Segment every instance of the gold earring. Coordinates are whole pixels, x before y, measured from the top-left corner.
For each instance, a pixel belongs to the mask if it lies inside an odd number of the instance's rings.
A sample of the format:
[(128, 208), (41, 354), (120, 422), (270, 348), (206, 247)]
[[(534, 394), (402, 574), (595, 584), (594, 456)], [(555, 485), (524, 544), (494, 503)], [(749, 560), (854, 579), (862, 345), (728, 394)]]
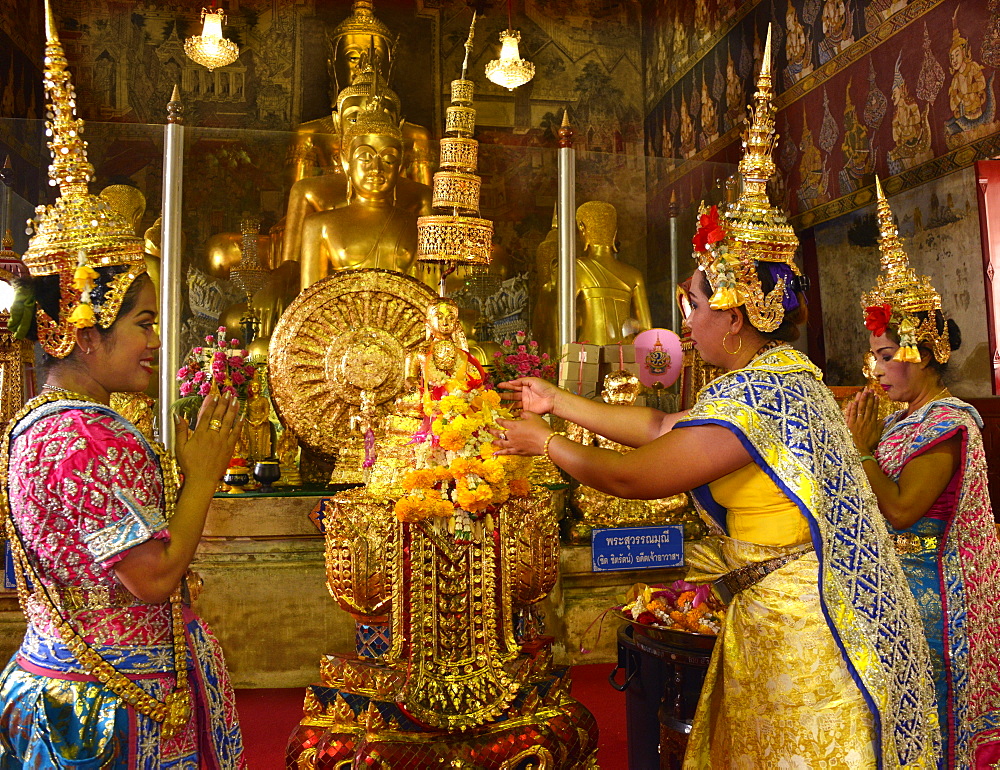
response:
[(726, 344), (727, 339), (731, 336), (731, 331), (727, 331), (722, 340), (722, 345), (726, 353), (730, 355), (736, 355), (741, 351), (742, 347), (742, 338), (738, 336), (739, 343), (737, 349), (734, 351), (729, 350)]

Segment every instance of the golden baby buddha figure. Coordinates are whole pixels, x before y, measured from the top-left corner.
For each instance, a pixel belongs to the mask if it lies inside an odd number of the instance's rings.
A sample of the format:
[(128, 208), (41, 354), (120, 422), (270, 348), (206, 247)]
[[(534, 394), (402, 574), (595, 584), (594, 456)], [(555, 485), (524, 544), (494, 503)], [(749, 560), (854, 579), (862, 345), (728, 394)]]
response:
[(577, 226), (582, 241), (583, 256), (577, 259), (577, 286), (576, 295), (577, 339), (598, 345), (616, 344), (629, 334), (651, 328), (650, 310), (643, 277), (639, 271), (616, 258), (617, 213), (614, 205), (601, 201), (590, 201), (578, 207), (576, 215)]
[(427, 313), (427, 341), (417, 352), (411, 364), (412, 373), (418, 375), (423, 388), (428, 389), (445, 384), (449, 380), (467, 381), (480, 378), (480, 373), (474, 361), (461, 342), (457, 341), (455, 336), (460, 327), (459, 310), (456, 304), (448, 299), (440, 298), (429, 307)]
[(417, 236), (417, 218), (414, 213), (397, 205), (395, 193), (402, 159), (402, 144), (400, 131), (374, 102), (360, 115), (353, 126), (348, 145), (348, 181), (351, 199), (347, 206), (307, 215), (302, 230), (301, 288), (305, 289), (337, 269), (378, 267), (409, 274), (416, 258)]

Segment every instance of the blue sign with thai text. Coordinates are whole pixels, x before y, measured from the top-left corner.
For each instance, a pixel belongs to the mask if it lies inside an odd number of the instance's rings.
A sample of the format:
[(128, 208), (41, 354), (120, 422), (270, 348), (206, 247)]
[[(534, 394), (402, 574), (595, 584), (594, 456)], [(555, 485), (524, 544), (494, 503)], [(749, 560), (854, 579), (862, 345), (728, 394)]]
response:
[(665, 525), (641, 527), (592, 530), (592, 572), (651, 569), (684, 566), (684, 550), (683, 529), (682, 525)]

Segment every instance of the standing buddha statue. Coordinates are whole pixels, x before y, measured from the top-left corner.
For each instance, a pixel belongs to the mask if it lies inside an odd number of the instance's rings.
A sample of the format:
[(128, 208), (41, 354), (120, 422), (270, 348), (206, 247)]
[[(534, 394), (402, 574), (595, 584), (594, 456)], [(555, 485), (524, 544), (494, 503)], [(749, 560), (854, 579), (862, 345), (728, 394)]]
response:
[(577, 339), (600, 345), (615, 344), (629, 334), (651, 328), (650, 310), (643, 277), (639, 271), (616, 258), (617, 213), (613, 205), (602, 201), (590, 201), (578, 207), (576, 215), (577, 227), (583, 243), (583, 256), (577, 259), (576, 315)]

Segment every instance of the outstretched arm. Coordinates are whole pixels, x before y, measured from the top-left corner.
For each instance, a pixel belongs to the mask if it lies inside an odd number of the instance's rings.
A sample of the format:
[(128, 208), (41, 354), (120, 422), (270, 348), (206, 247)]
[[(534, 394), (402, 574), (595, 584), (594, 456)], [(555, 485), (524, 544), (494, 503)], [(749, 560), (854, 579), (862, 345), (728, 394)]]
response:
[(541, 455), (548, 439), (548, 455), (553, 462), (583, 484), (615, 496), (633, 499), (653, 499), (667, 497), (687, 491), (722, 477), (752, 462), (750, 455), (735, 434), (725, 427), (714, 425), (697, 425), (669, 432), (625, 455), (612, 450), (584, 446), (560, 435), (553, 436), (547, 424), (537, 415), (526, 414), (519, 420), (499, 420), (506, 436), (495, 441), (499, 454)]
[(626, 446), (634, 447), (643, 445), (667, 432), (685, 413), (668, 414), (651, 408), (608, 404), (604, 402), (585, 398), (569, 392), (539, 378), (522, 378), (500, 384), (499, 387), (507, 391), (506, 399), (520, 404), (524, 411), (541, 415), (550, 413)]

